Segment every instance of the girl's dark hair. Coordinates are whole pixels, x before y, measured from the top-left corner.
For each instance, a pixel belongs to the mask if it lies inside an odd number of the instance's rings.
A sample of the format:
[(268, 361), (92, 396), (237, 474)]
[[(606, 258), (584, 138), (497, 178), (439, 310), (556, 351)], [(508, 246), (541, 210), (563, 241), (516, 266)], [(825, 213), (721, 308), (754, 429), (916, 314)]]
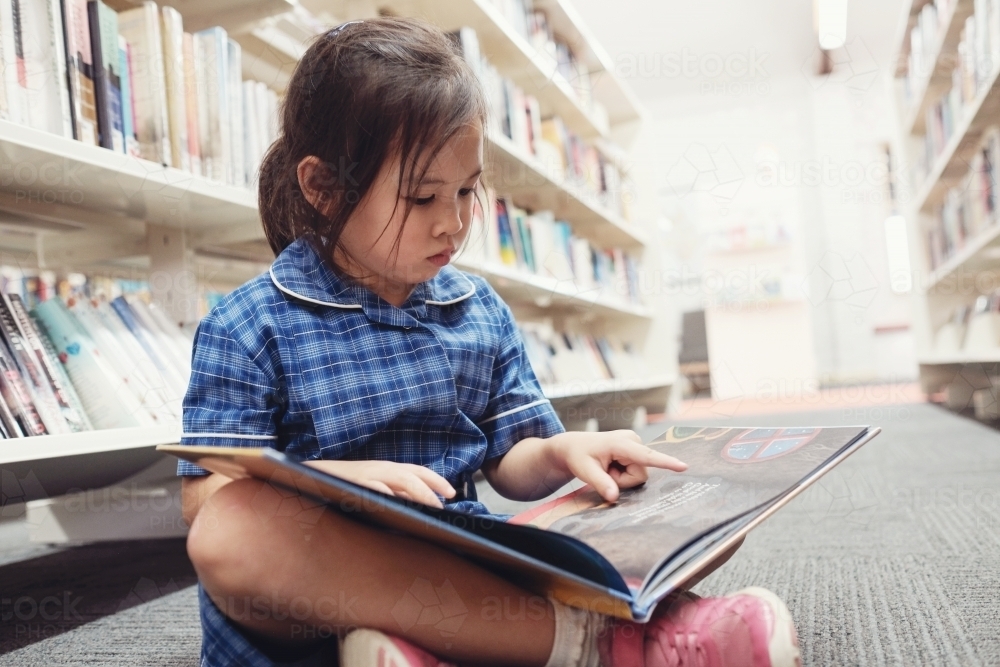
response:
[[(261, 165), (259, 180), (259, 209), (267, 240), (276, 255), (299, 237), (307, 238), (321, 257), (331, 262), (344, 225), (369, 190), (385, 161), (396, 156), (400, 163), (399, 187), (402, 194), (414, 190), (435, 155), (459, 129), (478, 120), (485, 130), (488, 108), (478, 80), (449, 37), (436, 28), (420, 20), (402, 18), (380, 18), (346, 23), (318, 37), (301, 59), (292, 76), (280, 114), (280, 136), (268, 150)], [(326, 169), (319, 187), (332, 198), (328, 215), (319, 212), (304, 196), (296, 175), (299, 162), (309, 155), (318, 157)], [(407, 199), (406, 216), (412, 205)]]

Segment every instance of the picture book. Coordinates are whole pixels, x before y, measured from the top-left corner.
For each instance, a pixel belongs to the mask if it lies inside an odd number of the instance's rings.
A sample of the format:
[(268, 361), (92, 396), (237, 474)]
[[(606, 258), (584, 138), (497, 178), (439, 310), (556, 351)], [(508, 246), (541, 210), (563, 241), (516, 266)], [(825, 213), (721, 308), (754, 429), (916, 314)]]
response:
[(617, 502), (609, 504), (587, 486), (503, 522), (489, 516), (479, 516), (408, 502), (329, 475), (271, 448), (235, 448), (202, 446), (160, 445), (158, 449), (193, 462), (206, 469), (232, 478), (256, 477), (316, 499), (354, 519), (411, 535), (455, 552), (530, 591), (550, 596), (566, 604), (585, 607), (622, 618), (646, 622), (657, 602), (696, 578), (699, 572), (738, 543), (746, 533), (880, 432), (867, 427), (793, 428), (704, 428), (675, 426), (647, 444), (690, 465), (682, 474), (650, 467), (646, 484), (622, 491)]

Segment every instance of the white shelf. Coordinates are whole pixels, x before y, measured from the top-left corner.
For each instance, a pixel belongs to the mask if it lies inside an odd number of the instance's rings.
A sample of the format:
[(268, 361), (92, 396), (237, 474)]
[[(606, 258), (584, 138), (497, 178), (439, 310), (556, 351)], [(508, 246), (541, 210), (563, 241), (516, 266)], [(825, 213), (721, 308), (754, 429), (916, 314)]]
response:
[(4, 492), (7, 503), (22, 502), (57, 496), (83, 489), (104, 487), (126, 478), (161, 460), (164, 455), (155, 450), (155, 445), (179, 443), (181, 430), (179, 425), (159, 427), (144, 427), (91, 431), (67, 435), (41, 436), (0, 441), (0, 470), (4, 475)]
[(968, 173), (971, 156), (978, 147), (983, 130), (988, 126), (1000, 122), (1000, 88), (997, 84), (1000, 76), (1000, 68), (994, 68), (987, 83), (972, 102), (965, 109), (963, 115), (941, 153), (935, 159), (933, 167), (918, 190), (915, 200), (915, 211), (930, 212), (941, 202), (948, 188), (953, 186)]
[[(521, 88), (538, 99), (544, 117), (553, 114), (560, 116), (568, 127), (581, 136), (589, 138), (607, 135), (609, 127), (582, 104), (569, 82), (557, 71), (555, 60), (541, 54), (509, 25), (505, 17), (487, 0), (387, 0), (383, 2), (367, 2), (368, 8), (387, 9), (398, 15), (421, 17), (447, 31), (469, 26), (476, 31), (483, 55), (505, 76), (510, 78)], [(344, 19), (364, 18), (365, 7), (358, 11), (361, 4), (355, 0), (303, 0), (302, 5), (317, 14), (325, 11)]]
[(0, 208), (17, 211), (49, 220), (64, 220), (71, 228), (82, 217), (92, 220), (102, 217), (113, 223), (117, 220), (145, 221), (160, 225), (204, 230), (250, 224), (260, 225), (255, 192), (217, 182), (179, 170), (0, 119), (0, 160), (16, 167), (11, 176), (0, 181)]
[(572, 309), (593, 311), (606, 316), (619, 317), (624, 316), (641, 319), (648, 319), (652, 317), (651, 311), (643, 305), (635, 304), (598, 289), (584, 290), (571, 281), (562, 281), (546, 276), (541, 276), (500, 264), (479, 261), (475, 258), (458, 255), (453, 263), (459, 268), (485, 277), (505, 300), (514, 304), (529, 304), (542, 307), (560, 307)]
[(1000, 346), (997, 349), (974, 352), (966, 352), (962, 351), (945, 355), (941, 354), (934, 354), (924, 357), (918, 359), (918, 363), (922, 366), (960, 366), (990, 364), (996, 364), (1000, 363)]
[(966, 245), (941, 265), (929, 273), (926, 283), (926, 290), (930, 291), (954, 273), (963, 268), (970, 270), (976, 270), (1000, 264), (1000, 257), (996, 256), (988, 257), (984, 256), (986, 251), (991, 251), (1000, 245), (1000, 224), (994, 223), (982, 231)]
[(571, 223), (575, 233), (605, 248), (643, 246), (646, 238), (641, 230), (598, 202), (596, 196), (572, 184), (553, 178), (543, 164), (531, 156), (527, 156), (508, 137), (492, 133), (488, 139), (488, 156), (491, 160), (487, 183), (500, 195), (510, 195), (519, 206), (536, 210), (551, 210), (557, 219), (564, 219)]

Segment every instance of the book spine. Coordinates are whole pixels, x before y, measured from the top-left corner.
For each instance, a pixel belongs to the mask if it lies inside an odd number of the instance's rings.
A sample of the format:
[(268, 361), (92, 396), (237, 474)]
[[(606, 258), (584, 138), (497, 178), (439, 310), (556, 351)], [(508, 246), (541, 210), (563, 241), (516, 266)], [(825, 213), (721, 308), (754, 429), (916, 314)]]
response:
[(59, 116), (58, 124), (54, 126), (59, 128), (57, 134), (69, 138), (74, 138), (73, 119), (71, 108), (70, 91), (68, 81), (68, 65), (62, 7), (60, 0), (47, 0), (46, 5), (46, 12), (49, 29), (47, 35), (52, 56), (51, 65), (50, 88), (54, 93), (56, 100), (55, 109)]
[(67, 66), (69, 74), (72, 103), (72, 113), (75, 124), (74, 137), (81, 142), (92, 145), (98, 145), (97, 116), (90, 35), (86, 0), (63, 0), (63, 17), (66, 33)]
[(89, 430), (93, 428), (86, 416), (81, 403), (46, 337), (40, 333), (36, 324), (30, 317), (19, 295), (5, 295), (8, 305), (24, 338), (33, 352), (51, 387), (61, 412), (71, 431), (77, 432)]
[(13, 58), (10, 62), (14, 75), (14, 80), (17, 92), (16, 100), (19, 106), (18, 113), (20, 124), (30, 124), (31, 115), (30, 110), (30, 97), (24, 46), (24, 17), (22, 0), (9, 0), (12, 10), (13, 48)]
[(98, 8), (98, 16), (100, 35), (100, 41), (97, 48), (101, 51), (108, 109), (109, 129), (111, 136), (111, 149), (121, 154), (125, 151), (124, 136), (124, 126), (121, 87), (121, 72), (119, 51), (117, 14), (100, 0), (96, 0)]
[(182, 37), (183, 47), (184, 86), (187, 141), (191, 173), (203, 175), (201, 160), (200, 138), (197, 79), (200, 71), (195, 49), (193, 35), (189, 33), (183, 33)]
[(141, 156), (148, 160), (170, 166), (172, 161), (166, 106), (166, 86), (164, 78), (162, 45), (160, 37), (158, 13), (154, 2), (148, 1), (138, 7), (118, 13), (119, 32), (128, 42), (132, 59), (131, 82), (135, 120), (134, 126)]
[(187, 105), (185, 91), (183, 24), (181, 14), (172, 7), (163, 7), (160, 11), (160, 22), (168, 118), (170, 146), (173, 166), (191, 172), (190, 152), (188, 148)]
[(108, 149), (114, 149), (109, 93), (108, 73), (104, 60), (99, 9), (100, 0), (87, 0), (88, 23), (90, 35), (90, 44), (92, 56), (96, 112), (97, 116), (98, 140), (99, 145)]
[(138, 147), (134, 127), (134, 113), (132, 101), (131, 75), (127, 41), (119, 34), (117, 40), (118, 57), (120, 77), (120, 100), (122, 120), (123, 152), (129, 155), (138, 156)]
[(27, 436), (45, 435), (47, 430), (31, 400), (30, 395), (16, 364), (7, 349), (6, 345), (0, 342), (0, 396), (5, 400), (21, 431)]
[(244, 126), (242, 91), (242, 51), (240, 45), (232, 39), (226, 39), (226, 45), (227, 51), (226, 90), (229, 113), (228, 117), (230, 133), (230, 183), (238, 187), (244, 187), (247, 181), (245, 169), (244, 146), (243, 138)]
[(47, 434), (57, 434), (71, 432), (62, 416), (47, 380), (38, 365), (18, 327), (6, 299), (0, 298), (0, 336), (4, 341), (12, 359), (19, 371), (28, 396), (44, 426)]

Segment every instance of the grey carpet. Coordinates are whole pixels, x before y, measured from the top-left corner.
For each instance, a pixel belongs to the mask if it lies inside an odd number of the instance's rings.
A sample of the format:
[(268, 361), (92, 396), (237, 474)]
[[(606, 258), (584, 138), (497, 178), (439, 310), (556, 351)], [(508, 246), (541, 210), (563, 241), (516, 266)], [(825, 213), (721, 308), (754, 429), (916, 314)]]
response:
[[(885, 430), (876, 439), (755, 531), (732, 560), (696, 588), (700, 594), (719, 594), (754, 584), (776, 591), (788, 604), (796, 620), (805, 665), (1000, 665), (1000, 433), (930, 405), (911, 405), (865, 411), (801, 413), (738, 419), (745, 425), (877, 424)], [(146, 590), (131, 601), (150, 600), (0, 655), (0, 665), (196, 665), (200, 638), (194, 589), (189, 587), (173, 593), (147, 566), (151, 584), (134, 583), (132, 592)], [(518, 511), (520, 507), (484, 489), (480, 495), (493, 511)], [(654, 436), (665, 427), (653, 424), (643, 435)]]

